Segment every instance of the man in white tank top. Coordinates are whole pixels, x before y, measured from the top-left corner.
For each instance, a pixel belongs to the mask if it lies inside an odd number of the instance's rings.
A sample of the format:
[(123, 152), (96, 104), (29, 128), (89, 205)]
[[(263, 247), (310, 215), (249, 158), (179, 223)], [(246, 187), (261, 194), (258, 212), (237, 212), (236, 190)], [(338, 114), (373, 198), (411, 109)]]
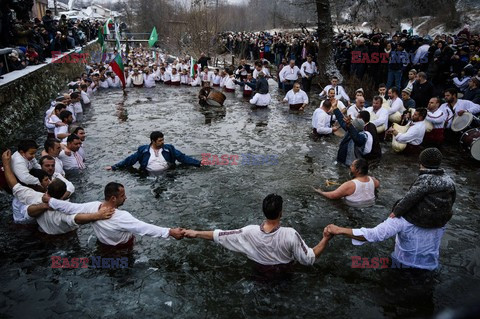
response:
[(313, 189), (323, 196), (330, 199), (337, 199), (344, 198), (346, 203), (350, 206), (355, 207), (364, 207), (373, 206), (375, 203), (375, 189), (379, 187), (380, 184), (378, 180), (368, 175), (368, 162), (364, 159), (355, 159), (350, 166), (351, 173), (354, 177), (353, 179), (344, 183), (334, 191), (326, 192), (319, 189)]

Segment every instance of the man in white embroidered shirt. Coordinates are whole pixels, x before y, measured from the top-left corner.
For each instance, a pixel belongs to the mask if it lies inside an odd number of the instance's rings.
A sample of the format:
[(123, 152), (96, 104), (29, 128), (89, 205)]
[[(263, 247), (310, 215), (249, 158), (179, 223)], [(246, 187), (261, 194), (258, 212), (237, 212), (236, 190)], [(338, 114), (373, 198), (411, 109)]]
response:
[(298, 110), (302, 111), (304, 108), (309, 102), (308, 96), (307, 95), (304, 91), (300, 89), (300, 83), (295, 83), (293, 87), (290, 91), (288, 91), (283, 101), (289, 104), (291, 110)]
[(331, 127), (332, 115), (328, 114), (332, 106), (330, 100), (324, 100), (321, 106), (316, 109), (313, 114), (312, 119), (313, 134), (319, 136), (325, 136), (337, 131), (339, 127)]
[(127, 199), (124, 186), (118, 183), (110, 182), (105, 187), (104, 192), (105, 200), (102, 202), (98, 201), (81, 204), (76, 204), (51, 198), (47, 198), (48, 203), (50, 208), (66, 214), (71, 214), (97, 212), (100, 207), (114, 208), (115, 211), (111, 219), (102, 220), (92, 223), (93, 228), (99, 242), (103, 244), (113, 246), (122, 245), (132, 245), (134, 241), (134, 235), (157, 237), (167, 238), (171, 236), (177, 239), (183, 238), (184, 234), (184, 230), (180, 228), (166, 228), (146, 223), (137, 219), (128, 212), (123, 210), (118, 209)]
[(63, 167), (65, 171), (72, 170), (81, 170), (86, 168), (84, 161), (82, 157), (78, 152), (80, 148), (82, 143), (79, 137), (74, 134), (70, 134), (67, 139), (67, 147), (59, 153), (59, 159), (63, 162)]
[(320, 97), (326, 96), (328, 93), (329, 89), (334, 88), (335, 92), (335, 98), (337, 99), (341, 99), (343, 98), (347, 104), (350, 104), (350, 100), (348, 95), (345, 91), (343, 87), (339, 85), (339, 81), (338, 77), (334, 76), (331, 79), (331, 84), (326, 86), (322, 91), (320, 94)]
[(421, 144), (425, 135), (426, 128), (425, 125), (425, 118), (428, 111), (424, 108), (418, 108), (412, 117), (412, 121), (406, 133), (400, 133), (393, 129), (392, 128), (392, 133), (395, 137), (397, 142), (407, 144), (407, 146), (403, 152), (404, 154), (409, 155), (418, 155), (421, 150)]
[(242, 253), (258, 264), (265, 266), (277, 266), (288, 265), (296, 261), (303, 265), (312, 265), (315, 261), (325, 249), (331, 236), (325, 234), (321, 241), (313, 248), (309, 248), (295, 229), (288, 227), (280, 227), (280, 221), (283, 211), (283, 200), (281, 196), (273, 194), (269, 194), (263, 201), (263, 210), (266, 220), (260, 225), (249, 225), (240, 229), (225, 231), (219, 229), (208, 231), (185, 230), (185, 237), (212, 240), (230, 250)]

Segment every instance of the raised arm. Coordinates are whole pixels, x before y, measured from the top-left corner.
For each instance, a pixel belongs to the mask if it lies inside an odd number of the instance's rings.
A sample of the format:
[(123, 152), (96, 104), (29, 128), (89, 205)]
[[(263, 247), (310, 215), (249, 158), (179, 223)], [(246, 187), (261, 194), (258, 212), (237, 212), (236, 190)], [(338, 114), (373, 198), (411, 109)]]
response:
[(4, 169), (5, 178), (8, 186), (12, 189), (14, 188), (14, 187), (18, 182), (15, 176), (11, 167), (11, 152), (8, 148), (2, 155), (2, 161)]
[(190, 230), (185, 230), (185, 237), (190, 238), (200, 238), (213, 241), (214, 237), (214, 232), (212, 231), (200, 231), (192, 230), (188, 229)]
[(325, 197), (331, 199), (339, 199), (353, 194), (355, 190), (355, 185), (353, 181), (347, 181), (337, 188), (336, 190), (328, 192), (322, 191), (320, 188), (318, 189), (313, 188), (316, 192)]

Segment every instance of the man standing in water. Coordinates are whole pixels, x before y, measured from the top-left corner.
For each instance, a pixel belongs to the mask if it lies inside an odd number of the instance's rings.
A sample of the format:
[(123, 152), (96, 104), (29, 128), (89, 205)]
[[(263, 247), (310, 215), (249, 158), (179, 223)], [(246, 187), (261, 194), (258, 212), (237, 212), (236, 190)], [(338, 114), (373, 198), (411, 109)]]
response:
[(345, 198), (346, 203), (350, 206), (355, 207), (367, 207), (375, 205), (375, 189), (379, 187), (380, 184), (378, 180), (368, 175), (368, 162), (364, 159), (355, 159), (350, 166), (351, 173), (354, 177), (353, 179), (344, 183), (335, 190), (328, 192), (323, 191), (319, 188), (314, 190), (324, 197), (331, 199), (336, 199)]
[(230, 250), (242, 253), (258, 264), (265, 266), (286, 266), (292, 263), (296, 260), (303, 265), (312, 265), (315, 261), (325, 249), (332, 235), (324, 233), (323, 239), (313, 248), (309, 248), (295, 229), (288, 227), (281, 227), (280, 222), (283, 211), (283, 200), (281, 196), (273, 194), (269, 194), (263, 201), (263, 210), (266, 220), (260, 225), (249, 225), (240, 229), (225, 231), (219, 229), (207, 231), (185, 230), (185, 237), (192, 238), (200, 238), (208, 240), (212, 240)]
[(150, 134), (151, 144), (140, 146), (137, 151), (137, 152), (131, 155), (122, 161), (112, 166), (107, 166), (107, 170), (115, 170), (126, 167), (132, 166), (139, 162), (141, 171), (155, 172), (159, 172), (175, 166), (176, 161), (189, 165), (200, 167), (202, 163), (200, 161), (188, 156), (177, 150), (176, 150), (174, 146), (170, 144), (164, 144), (164, 136), (162, 132), (155, 131)]
[(433, 270), (438, 267), (439, 252), (441, 240), (445, 230), (445, 226), (452, 216), (452, 208), (456, 194), (454, 181), (440, 168), (442, 153), (437, 148), (430, 148), (423, 151), (419, 156), (420, 166), (420, 175), (414, 182), (405, 196), (398, 202), (394, 206), (392, 214), (385, 221), (373, 228), (360, 228), (354, 229), (340, 227), (332, 224), (327, 226), (324, 231), (334, 235), (343, 235), (352, 239), (352, 245), (362, 245), (366, 242), (380, 242), (396, 235), (394, 252), (392, 254), (392, 268), (415, 268)]

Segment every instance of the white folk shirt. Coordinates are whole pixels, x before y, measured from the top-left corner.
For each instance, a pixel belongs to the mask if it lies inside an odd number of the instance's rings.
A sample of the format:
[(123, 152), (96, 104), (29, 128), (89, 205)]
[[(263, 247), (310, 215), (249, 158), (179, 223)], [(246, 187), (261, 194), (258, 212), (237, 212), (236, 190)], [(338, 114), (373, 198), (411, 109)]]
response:
[(50, 178), (53, 182), (54, 179), (59, 179), (65, 183), (67, 191), (71, 193), (72, 195), (75, 191), (75, 188), (73, 184), (65, 178), (62, 174), (55, 172), (54, 173)]
[(52, 120), (51, 119), (54, 114), (54, 112), (55, 108), (52, 106), (46, 111), (44, 120), (44, 124), (47, 129), (48, 132), (50, 133), (54, 133), (55, 123), (50, 121)]
[(287, 102), (292, 105), (297, 104), (308, 104), (309, 100), (307, 95), (305, 91), (304, 91), (300, 89), (296, 94), (292, 89), (287, 92), (287, 93), (283, 101)]
[(315, 62), (310, 62), (310, 63), (307, 61), (301, 65), (300, 72), (303, 78), (304, 77), (311, 76), (317, 72), (317, 68)]
[[(78, 225), (74, 221), (76, 214), (67, 215), (55, 210), (49, 210), (35, 218), (41, 230), (46, 233), (52, 235), (63, 234), (69, 232), (78, 228)], [(22, 205), (22, 211), (25, 215), (25, 221), (27, 218), (34, 219), (29, 216), (27, 211), (29, 206), (42, 203), (43, 193), (37, 192), (30, 188), (17, 184), (16, 184), (12, 190), (14, 196)]]
[(352, 105), (348, 108), (347, 112), (347, 116), (349, 116), (353, 119), (357, 118), (359, 113), (365, 109), (361, 108), (363, 109), (359, 109), (356, 105)]
[(144, 86), (147, 88), (151, 88), (156, 86), (155, 81), (155, 74), (153, 73), (149, 74), (144, 74)]
[(12, 155), (11, 160), (11, 167), (14, 174), (19, 181), (27, 185), (41, 185), (41, 184), (38, 178), (30, 174), (30, 170), (34, 168), (42, 169), (35, 158), (30, 161), (26, 159), (17, 151)]
[(162, 171), (168, 169), (169, 165), (169, 164), (165, 159), (162, 154), (162, 149), (158, 150), (158, 157), (155, 153), (154, 149), (151, 146), (149, 149), (150, 153), (150, 157), (146, 168), (148, 172), (149, 171), (153, 171), (155, 172)]
[(200, 86), (201, 84), (201, 78), (198, 76), (197, 76), (191, 81), (190, 85), (194, 87), (196, 86)]
[(62, 150), (59, 155), (59, 159), (62, 160), (64, 170), (68, 171), (69, 170), (84, 169), (86, 168), (84, 162), (84, 161), (80, 154), (77, 152), (70, 151), (72, 155), (68, 156), (67, 153), (66, 155), (64, 150)]
[(69, 126), (67, 125), (63, 125), (61, 126), (55, 127), (54, 131), (55, 137), (56, 139), (61, 140), (61, 144), (62, 144), (66, 145), (68, 136), (62, 139), (59, 138), (58, 135), (63, 134), (64, 134), (68, 133), (69, 129)]
[(58, 173), (64, 176), (65, 174), (65, 172), (63, 168), (63, 163), (58, 157), (54, 157), (55, 163), (55, 173)]
[(366, 110), (370, 112), (369, 113), (373, 114), (372, 113), (376, 114), (377, 118), (376, 120), (371, 120), (370, 122), (374, 124), (378, 127), (384, 125), (385, 129), (385, 131), (388, 127), (388, 111), (382, 107), (380, 107), (380, 109), (375, 112), (373, 108), (374, 107), (368, 107)]
[[(256, 93), (253, 97), (249, 102), (254, 105), (261, 106), (266, 106), (270, 103), (271, 99), (271, 95), (268, 93), (264, 94)], [(245, 90), (247, 87), (249, 86), (245, 86)]]
[(294, 81), (298, 80), (298, 74), (300, 73), (300, 69), (296, 66), (295, 65), (292, 69), (289, 65), (283, 67), (279, 75), (281, 83), (282, 82), (285, 80), (290, 81)]
[(312, 127), (316, 130), (318, 134), (328, 134), (332, 133), (331, 122), (332, 116), (326, 113), (323, 109), (319, 108), (317, 108), (314, 112), (312, 118)]
[(416, 122), (412, 122), (406, 133), (397, 133), (396, 138), (397, 142), (402, 143), (414, 145), (419, 145), (422, 143), (425, 133), (425, 121), (420, 121)]
[(99, 87), (103, 89), (105, 89), (109, 88), (109, 85), (107, 79), (105, 81), (99, 80)]
[(236, 90), (235, 89), (235, 83), (233, 82), (233, 78), (229, 77), (225, 80), (224, 86), (225, 84), (225, 88), (230, 89)]
[[(108, 245), (114, 245), (123, 244), (129, 241), (134, 234), (142, 236), (146, 236), (168, 238), (170, 228), (165, 228), (146, 223), (135, 218), (127, 211), (116, 209), (114, 213), (110, 219), (96, 221), (96, 222), (91, 223), (97, 238), (102, 243)], [(98, 211), (102, 203), (98, 201), (81, 204), (76, 204), (51, 198), (49, 202), (49, 206), (54, 209), (66, 214), (89, 213), (94, 213)]]
[(91, 102), (89, 97), (87, 93), (88, 92), (86, 92), (82, 90), (81, 93), (81, 97), (84, 104), (84, 105), (86, 104), (90, 104)]
[(119, 88), (120, 86), (120, 80), (118, 76), (115, 76), (113, 79), (110, 77), (107, 78), (107, 82), (109, 87), (112, 88)]
[[(354, 236), (363, 236), (369, 242), (378, 242), (383, 241), (391, 237), (396, 236), (395, 241), (395, 246), (392, 257), (407, 266), (424, 269), (433, 270), (438, 267), (439, 251), (442, 236), (446, 227), (438, 228), (421, 228), (410, 223), (402, 217), (398, 218), (388, 218), (382, 223), (373, 228), (361, 228), (352, 230)], [(367, 242), (352, 239), (352, 244), (357, 245), (362, 245)]]
[(250, 225), (240, 229), (227, 231), (216, 229), (213, 234), (215, 242), (232, 251), (243, 253), (251, 260), (263, 265), (274, 265), (287, 264), (295, 260), (304, 265), (312, 265), (315, 261), (315, 255), (313, 249), (308, 247), (295, 229), (288, 227), (281, 227), (269, 233), (264, 232), (262, 226), (256, 225)]
[(213, 77), (212, 84), (216, 85), (220, 85), (221, 79), (222, 79), (220, 75), (214, 75)]
[(255, 79), (259, 78), (258, 77), (258, 74), (263, 71), (265, 78), (271, 77), (269, 69), (268, 69), (264, 67), (263, 66), (261, 71), (259, 71), (255, 68), (252, 73), (252, 77)]
[(403, 103), (401, 99), (397, 97), (397, 98), (390, 100), (390, 110), (388, 111), (389, 115), (393, 114), (397, 112), (403, 113), (405, 110)]
[(320, 97), (327, 95), (329, 90), (332, 88), (335, 90), (335, 98), (338, 99), (344, 98), (347, 102), (348, 101), (350, 100), (348, 94), (347, 94), (342, 86), (338, 85), (334, 87), (331, 85), (327, 85), (319, 95), (320, 95)]
[(453, 106), (453, 110), (457, 115), (461, 110), (474, 114), (480, 113), (480, 105), (468, 100), (458, 99), (456, 104)]
[(434, 129), (444, 128), (445, 123), (447, 119), (447, 114), (443, 112), (441, 108), (439, 107), (435, 112), (427, 111), (427, 113), (426, 120), (427, 120), (431, 123), (432, 123)]
[(75, 123), (76, 121), (76, 115), (75, 110), (73, 104), (70, 103), (66, 108), (66, 110), (71, 112), (72, 114), (72, 123)]
[(80, 101), (73, 103), (73, 108), (76, 115), (79, 113), (83, 113), (83, 110), (82, 105)]
[(180, 82), (180, 74), (178, 73), (174, 74), (170, 74), (171, 80), (171, 82)]

